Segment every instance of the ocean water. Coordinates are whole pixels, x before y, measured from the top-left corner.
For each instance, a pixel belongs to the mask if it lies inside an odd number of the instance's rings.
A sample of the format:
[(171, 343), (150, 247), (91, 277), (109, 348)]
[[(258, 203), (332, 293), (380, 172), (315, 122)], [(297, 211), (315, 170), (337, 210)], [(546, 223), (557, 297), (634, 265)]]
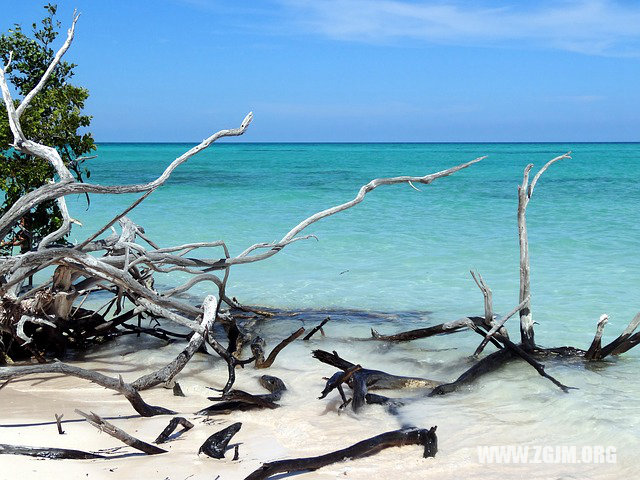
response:
[[(537, 343), (547, 346), (571, 345), (586, 348), (592, 339), (598, 317), (605, 312), (611, 317), (603, 341), (614, 339), (640, 309), (640, 144), (271, 144), (227, 143), (214, 145), (179, 168), (168, 182), (129, 215), (160, 246), (224, 239), (234, 255), (255, 243), (276, 241), (301, 220), (318, 211), (354, 198), (360, 186), (377, 177), (427, 174), (488, 154), (482, 162), (416, 191), (406, 185), (379, 187), (352, 209), (314, 224), (306, 232), (320, 239), (297, 242), (266, 261), (232, 268), (228, 291), (243, 303), (294, 310), (301, 314), (261, 326), (267, 342), (274, 342), (300, 325), (313, 325), (327, 310), (334, 320), (326, 328), (328, 337), (315, 340), (314, 347), (340, 351), (348, 360), (395, 373), (451, 381), (472, 364), (469, 357), (478, 343), (477, 335), (467, 332), (396, 345), (364, 341), (372, 326), (383, 333), (416, 328), (483, 312), (482, 296), (468, 270), (479, 270), (493, 291), (495, 312), (504, 314), (518, 303), (517, 187), (526, 164), (535, 163), (534, 173), (550, 159), (571, 150), (573, 158), (556, 163), (541, 177), (527, 210), (532, 274), (532, 304)], [(640, 386), (637, 381), (640, 348), (597, 366), (548, 362), (547, 370), (566, 384), (579, 388), (566, 395), (518, 361), (454, 395), (419, 400), (400, 410), (398, 422), (422, 426), (439, 425), (440, 451), (433, 477), (511, 478), (526, 474), (531, 478), (611, 478), (638, 473), (635, 455), (640, 445)], [(533, 477), (531, 466), (480, 466), (475, 449), (479, 445), (614, 445), (619, 453), (616, 465), (543, 465)], [(91, 181), (108, 185), (153, 180), (169, 162), (191, 146), (175, 144), (103, 144), (91, 164)], [(297, 394), (300, 418), (313, 417), (318, 402), (304, 403), (304, 399), (322, 389), (321, 376), (333, 373), (310, 357), (308, 345), (297, 342), (282, 353), (290, 361), (276, 373), (288, 381), (301, 378)], [(85, 224), (73, 230), (72, 239), (81, 241), (133, 201), (134, 196), (108, 197), (93, 195), (88, 210), (83, 197), (70, 198), (71, 213)], [(374, 410), (348, 422), (357, 438), (373, 434), (382, 411)], [(213, 292), (210, 285), (201, 284), (192, 290), (195, 300)], [(157, 284), (175, 284), (185, 277), (158, 277)], [(519, 338), (517, 318), (507, 323), (514, 338)], [(276, 431), (274, 437), (284, 444), (292, 442)], [(221, 256), (219, 249), (198, 255)]]
[[(571, 150), (573, 159), (557, 162), (542, 177), (527, 210), (531, 257), (533, 310), (540, 334), (566, 342), (584, 333), (590, 335), (600, 313), (610, 314), (610, 331), (627, 323), (640, 307), (640, 144), (215, 144), (179, 168), (168, 182), (129, 215), (163, 246), (195, 241), (223, 240), (236, 255), (253, 243), (275, 241), (308, 215), (353, 198), (361, 186), (373, 178), (400, 175), (424, 175), (488, 154), (482, 162), (416, 191), (405, 185), (379, 187), (352, 209), (316, 223), (304, 231), (319, 238), (295, 243), (266, 261), (233, 268), (228, 291), (244, 303), (285, 308), (346, 308), (389, 311), (429, 311), (433, 318), (445, 320), (482, 312), (482, 296), (470, 277), (469, 269), (479, 270), (493, 291), (496, 312), (506, 312), (518, 303), (517, 189), (525, 164), (534, 163), (534, 172), (551, 158)], [(142, 182), (156, 177), (172, 159), (186, 150), (190, 145), (166, 144), (106, 144), (99, 147), (97, 159), (91, 161), (92, 182), (107, 184)], [(93, 196), (88, 211), (83, 196), (70, 199), (72, 213), (83, 221), (85, 228), (74, 228), (72, 239), (82, 240), (132, 201), (133, 196)], [(193, 292), (201, 296), (211, 291), (211, 285), (201, 284)], [(219, 248), (199, 255), (221, 256)]]

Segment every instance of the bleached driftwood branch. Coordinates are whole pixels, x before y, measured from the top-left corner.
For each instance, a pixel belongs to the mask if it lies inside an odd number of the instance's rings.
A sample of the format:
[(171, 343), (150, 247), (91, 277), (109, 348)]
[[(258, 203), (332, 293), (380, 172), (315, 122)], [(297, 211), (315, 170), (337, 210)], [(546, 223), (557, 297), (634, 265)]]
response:
[(531, 309), (530, 268), (529, 250), (526, 217), (526, 209), (540, 176), (554, 163), (563, 159), (570, 159), (571, 151), (553, 159), (546, 163), (538, 172), (529, 185), (529, 178), (530, 172), (534, 165), (530, 163), (525, 167), (522, 184), (518, 186), (518, 208), (517, 213), (520, 255), (520, 280), (519, 301), (522, 302), (529, 297), (529, 301), (520, 309), (520, 322), (521, 340), (523, 348), (530, 351), (535, 348), (533, 321)]
[(0, 380), (6, 380), (34, 374), (58, 373), (68, 375), (87, 380), (109, 389), (114, 390), (123, 395), (140, 415), (147, 417), (158, 415), (172, 414), (176, 413), (163, 407), (151, 406), (145, 402), (135, 388), (123, 381), (122, 377), (116, 379), (97, 372), (80, 368), (60, 362), (55, 363), (27, 366), (0, 367)]
[(149, 455), (166, 453), (167, 451), (159, 447), (152, 445), (132, 436), (99, 416), (93, 412), (89, 414), (75, 408), (75, 412), (85, 418), (89, 424), (126, 444)]

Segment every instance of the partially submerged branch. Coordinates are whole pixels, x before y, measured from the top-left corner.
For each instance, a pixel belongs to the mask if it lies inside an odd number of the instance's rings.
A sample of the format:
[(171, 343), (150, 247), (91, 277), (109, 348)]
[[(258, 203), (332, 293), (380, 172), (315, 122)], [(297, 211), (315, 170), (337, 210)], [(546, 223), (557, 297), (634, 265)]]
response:
[(518, 208), (517, 213), (520, 254), (520, 279), (519, 302), (523, 302), (527, 297), (529, 300), (520, 310), (520, 322), (521, 340), (523, 348), (528, 351), (532, 351), (535, 347), (533, 324), (531, 309), (530, 266), (528, 238), (526, 219), (526, 209), (540, 176), (554, 163), (563, 159), (570, 159), (571, 151), (551, 160), (544, 165), (534, 177), (530, 185), (529, 182), (529, 175), (534, 164), (529, 164), (525, 167), (522, 184), (518, 186)]
[(359, 442), (349, 447), (319, 456), (282, 460), (265, 463), (258, 469), (245, 478), (245, 480), (265, 480), (279, 473), (287, 473), (301, 471), (313, 471), (334, 463), (370, 456), (388, 448), (409, 445), (420, 445), (424, 446), (423, 457), (434, 457), (437, 451), (437, 445), (436, 426), (429, 429), (420, 429), (413, 427), (410, 427), (384, 433)]
[(264, 352), (260, 341), (255, 341), (251, 346), (253, 354), (255, 358), (255, 368), (267, 368), (271, 366), (282, 349), (301, 336), (305, 331), (304, 327), (300, 327), (299, 329), (283, 340), (273, 349), (266, 359), (264, 357)]

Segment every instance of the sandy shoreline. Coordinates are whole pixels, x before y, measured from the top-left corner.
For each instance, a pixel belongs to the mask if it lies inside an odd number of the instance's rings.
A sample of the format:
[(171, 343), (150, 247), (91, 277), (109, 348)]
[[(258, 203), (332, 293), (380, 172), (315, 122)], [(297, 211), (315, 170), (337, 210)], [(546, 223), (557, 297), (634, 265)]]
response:
[[(339, 397), (334, 394), (323, 400), (316, 399), (332, 369), (310, 357), (311, 348), (335, 349), (374, 368), (383, 368), (392, 373), (449, 376), (448, 370), (428, 365), (432, 357), (444, 362), (462, 353), (417, 347), (415, 358), (404, 358), (413, 351), (405, 347), (390, 349), (381, 343), (352, 341), (330, 336), (309, 342), (296, 342), (285, 349), (269, 370), (238, 369), (236, 388), (255, 393), (264, 393), (256, 378), (265, 373), (283, 378), (288, 388), (278, 409), (236, 413), (207, 418), (193, 414), (212, 403), (205, 398), (213, 393), (205, 387), (221, 387), (226, 379), (226, 365), (216, 357), (197, 353), (178, 378), (186, 397), (174, 397), (169, 389), (157, 388), (141, 393), (146, 402), (173, 409), (196, 426), (174, 441), (162, 445), (169, 453), (153, 456), (141, 454), (84, 422), (73, 410), (93, 411), (136, 437), (151, 443), (167, 424), (171, 416), (139, 417), (124, 397), (83, 380), (59, 375), (33, 375), (12, 381), (0, 393), (3, 408), (0, 417), (0, 443), (78, 449), (115, 455), (107, 460), (47, 460), (0, 454), (0, 479), (40, 479), (47, 475), (71, 479), (101, 478), (118, 480), (138, 477), (155, 480), (214, 479), (220, 474), (220, 480), (241, 479), (268, 460), (324, 454), (369, 437), (410, 424), (420, 427), (438, 425), (439, 451), (435, 459), (422, 459), (422, 447), (412, 446), (389, 449), (369, 458), (327, 466), (315, 472), (290, 476), (308, 479), (433, 478), (615, 478), (633, 471), (634, 462), (627, 462), (622, 452), (616, 465), (576, 465), (544, 464), (532, 465), (480, 464), (477, 455), (477, 445), (579, 441), (583, 434), (564, 437), (571, 425), (579, 424), (590, 431), (583, 418), (570, 418), (579, 394), (570, 397), (558, 392), (520, 365), (469, 391), (406, 407), (397, 418), (387, 413), (382, 407), (369, 406), (357, 416), (350, 411), (338, 414)], [(72, 364), (110, 374), (121, 373), (127, 382), (169, 361), (179, 350), (181, 343), (165, 346), (164, 342), (130, 336), (115, 340)], [(240, 442), (240, 461), (232, 462), (232, 450), (223, 461), (196, 454), (206, 437), (234, 422), (242, 422), (242, 428), (231, 443)], [(65, 435), (58, 435), (53, 414), (63, 412)], [(341, 325), (340, 330), (361, 335), (366, 331), (364, 325)], [(539, 401), (543, 403), (527, 416), (517, 406)], [(554, 414), (564, 419), (565, 425), (546, 423)], [(408, 396), (407, 392), (388, 392), (392, 396)], [(268, 329), (288, 331), (290, 325)], [(603, 439), (599, 436), (597, 443), (622, 440)], [(563, 402), (573, 402), (569, 407), (559, 407)], [(441, 338), (430, 343), (441, 347)], [(526, 378), (521, 383), (513, 382), (518, 377)]]

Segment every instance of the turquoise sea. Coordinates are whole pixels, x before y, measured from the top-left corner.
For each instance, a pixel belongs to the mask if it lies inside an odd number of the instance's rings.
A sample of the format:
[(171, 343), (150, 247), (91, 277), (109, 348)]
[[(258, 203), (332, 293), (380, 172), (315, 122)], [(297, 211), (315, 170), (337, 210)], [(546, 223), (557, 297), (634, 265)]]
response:
[[(437, 460), (427, 465), (390, 456), (378, 465), (407, 471), (406, 478), (540, 478), (637, 478), (637, 453), (640, 448), (639, 368), (640, 348), (598, 364), (546, 361), (547, 372), (576, 389), (565, 394), (523, 362), (514, 362), (451, 395), (431, 399), (408, 391), (389, 392), (390, 397), (418, 396), (393, 417), (373, 406), (359, 416), (347, 413), (336, 422), (338, 397), (315, 401), (332, 369), (310, 357), (311, 348), (335, 350), (351, 361), (392, 373), (452, 381), (476, 361), (470, 357), (478, 343), (478, 336), (469, 331), (399, 344), (367, 341), (370, 326), (387, 334), (483, 313), (482, 296), (469, 275), (470, 268), (480, 272), (492, 289), (496, 313), (505, 313), (518, 303), (517, 187), (527, 162), (542, 167), (547, 160), (571, 150), (574, 158), (555, 163), (539, 181), (528, 208), (532, 278), (532, 299), (537, 343), (546, 346), (571, 345), (588, 348), (601, 313), (611, 315), (604, 337), (605, 343), (617, 336), (640, 308), (640, 144), (270, 144), (230, 143), (214, 145), (178, 169), (169, 181), (130, 215), (160, 246), (223, 239), (236, 254), (254, 243), (276, 241), (298, 222), (316, 212), (353, 198), (361, 185), (374, 178), (404, 174), (425, 175), (488, 154), (487, 160), (416, 191), (406, 185), (377, 188), (353, 209), (312, 225), (308, 231), (320, 239), (297, 242), (264, 262), (233, 267), (228, 291), (243, 303), (296, 310), (301, 314), (259, 323), (260, 334), (271, 346), (301, 325), (313, 326), (329, 312), (333, 321), (325, 326), (327, 336), (292, 344), (279, 358), (272, 371), (292, 388), (284, 406), (264, 427), (274, 441), (288, 446), (287, 455), (300, 455), (300, 446), (320, 437), (332, 445), (367, 436), (404, 425), (438, 426), (439, 448)], [(121, 184), (151, 180), (190, 145), (164, 144), (102, 144), (92, 165), (91, 182)], [(616, 463), (482, 464), (476, 448), (489, 445), (616, 448)], [(71, 199), (72, 213), (84, 221), (85, 227), (72, 232), (79, 242), (131, 203), (134, 197), (92, 197), (89, 210), (83, 197)], [(127, 358), (137, 368), (164, 365), (180, 348), (162, 344), (123, 358), (112, 352), (133, 347), (116, 342), (108, 350), (109, 359)], [(204, 359), (207, 384), (226, 377), (223, 362)], [(240, 386), (255, 390), (255, 371), (241, 373)], [(211, 285), (201, 284), (191, 292), (195, 303), (212, 291)], [(174, 284), (182, 278), (156, 278), (156, 284)], [(513, 338), (518, 338), (518, 320), (508, 322)], [(370, 478), (365, 470), (354, 470), (354, 478)], [(185, 373), (180, 380), (188, 387), (195, 379)]]
[[(589, 342), (599, 314), (610, 314), (609, 332), (618, 332), (640, 308), (640, 144), (290, 144), (216, 143), (180, 167), (166, 183), (130, 215), (156, 242), (164, 246), (196, 241), (225, 240), (233, 255), (254, 243), (274, 241), (310, 214), (353, 198), (361, 185), (376, 177), (427, 174), (488, 154), (486, 160), (416, 191), (406, 185), (379, 187), (354, 208), (313, 225), (307, 231), (320, 239), (295, 243), (265, 262), (238, 266), (232, 270), (229, 292), (244, 303), (285, 308), (347, 308), (393, 312), (428, 312), (435, 321), (482, 313), (482, 296), (469, 275), (470, 268), (480, 272), (494, 292), (495, 311), (505, 313), (518, 303), (517, 189), (525, 164), (535, 163), (534, 172), (552, 158), (571, 150), (573, 158), (554, 164), (540, 180), (528, 209), (532, 278), (532, 302), (539, 338), (554, 343)], [(188, 149), (190, 144), (100, 144), (97, 158), (89, 162), (92, 183), (119, 184), (147, 181), (157, 176), (170, 161)], [(73, 214), (84, 222), (84, 228), (74, 228), (73, 238), (80, 241), (132, 201), (133, 196), (107, 197), (93, 195), (88, 210), (83, 196), (69, 200)], [(193, 292), (204, 296), (211, 287), (202, 283)]]

